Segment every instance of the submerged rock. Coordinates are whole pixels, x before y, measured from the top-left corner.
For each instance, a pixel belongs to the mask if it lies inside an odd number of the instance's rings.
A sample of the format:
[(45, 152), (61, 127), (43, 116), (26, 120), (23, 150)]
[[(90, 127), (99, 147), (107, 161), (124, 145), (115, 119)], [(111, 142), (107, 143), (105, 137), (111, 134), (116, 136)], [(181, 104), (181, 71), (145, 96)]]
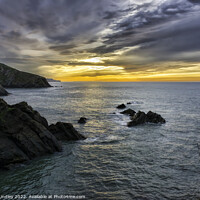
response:
[(140, 111), (139, 112), (135, 114), (135, 115), (131, 117), (131, 121), (129, 122), (128, 122), (127, 126), (129, 126), (129, 127), (138, 125), (146, 123), (164, 123), (166, 122), (164, 118), (160, 117), (162, 116), (158, 114), (151, 111), (149, 111), (146, 115), (144, 112)]
[(78, 121), (78, 123), (82, 123), (83, 124), (87, 122), (87, 118), (83, 117), (81, 117)]
[(42, 77), (41, 76), (25, 72), (20, 72), (22, 71), (17, 70), (6, 65), (0, 63), (0, 83), (3, 87), (14, 88), (36, 88), (47, 87), (51, 87), (46, 78)]
[(135, 111), (131, 109), (126, 109), (128, 110), (125, 110), (119, 113), (131, 116), (135, 115), (136, 112)]
[(73, 125), (69, 123), (58, 122), (55, 124), (53, 124), (49, 126), (49, 129), (51, 133), (53, 133), (54, 136), (59, 140), (78, 140), (85, 139), (87, 138), (79, 133), (78, 132), (73, 126)]
[(125, 104), (121, 104), (116, 107), (118, 109), (122, 109), (126, 108)]
[(8, 93), (0, 84), (0, 96), (7, 96), (8, 94)]
[[(72, 125), (65, 123), (58, 122), (56, 125), (51, 125), (49, 128), (47, 120), (25, 102), (13, 105), (9, 105), (2, 99), (0, 99), (0, 168), (9, 168), (9, 166), (14, 164), (19, 163), (30, 160), (36, 157), (62, 150), (61, 144), (57, 139), (83, 139), (84, 137), (75, 130)], [(66, 137), (63, 136), (57, 137), (62, 134), (66, 136)]]

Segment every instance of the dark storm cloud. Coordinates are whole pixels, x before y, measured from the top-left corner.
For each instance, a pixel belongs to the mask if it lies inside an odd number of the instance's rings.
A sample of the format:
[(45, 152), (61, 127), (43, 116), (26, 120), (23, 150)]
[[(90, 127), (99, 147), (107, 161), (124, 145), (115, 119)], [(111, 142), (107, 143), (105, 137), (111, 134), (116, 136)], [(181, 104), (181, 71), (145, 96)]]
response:
[(71, 38), (75, 34), (80, 34), (102, 23), (101, 21), (97, 22), (98, 18), (101, 19), (101, 10), (104, 9), (104, 4), (106, 7), (108, 3), (105, 0), (93, 2), (95, 1), (91, 0), (82, 1), (78, 0), (62, 0), (58, 1), (48, 0), (39, 1), (31, 0), (20, 0), (16, 1), (8, 0), (1, 0), (0, 5), (0, 14), (8, 20), (11, 20), (15, 23), (22, 26), (27, 29), (32, 30), (39, 31), (43, 33), (46, 37), (51, 39), (65, 42), (67, 37), (67, 39)]
[[(192, 58), (197, 59), (197, 54), (194, 53), (200, 51), (200, 37), (199, 39), (200, 32), (199, 19), (200, 15), (198, 13), (197, 15), (183, 20), (170, 23), (166, 26), (162, 26), (159, 30), (148, 33), (148, 37), (146, 34), (145, 38), (149, 37), (153, 42), (149, 42), (141, 43), (139, 48), (135, 50), (131, 50), (125, 53), (127, 56), (136, 55), (144, 55), (146, 61), (148, 62), (148, 58), (155, 61), (188, 61), (192, 59)], [(198, 60), (200, 61), (200, 57)]]
[(118, 16), (117, 12), (116, 11), (112, 12), (111, 11), (107, 11), (106, 13), (105, 11), (105, 17), (104, 15), (103, 19), (112, 19)]
[[(179, 17), (178, 15), (189, 12), (192, 9), (190, 4), (185, 3), (184, 5), (183, 1), (170, 4), (169, 2), (167, 2), (162, 4), (153, 10), (144, 10), (142, 6), (138, 7), (142, 10), (139, 10), (134, 14), (125, 19), (120, 22), (117, 22), (113, 28), (113, 29), (117, 31), (104, 37), (104, 45), (92, 50), (92, 52), (101, 53), (110, 53), (121, 48), (126, 47), (137, 45), (150, 42), (156, 40), (160, 40), (163, 36), (163, 32), (161, 35), (157, 35), (157, 38), (151, 36), (149, 37), (145, 32), (154, 28), (154, 32), (158, 32), (160, 30), (156, 26), (163, 23), (167, 27), (170, 22)], [(145, 6), (151, 7), (151, 4), (145, 4)], [(164, 36), (165, 38), (165, 33)]]
[(188, 0), (189, 2), (194, 3), (200, 3), (200, 1), (198, 0)]
[(72, 49), (78, 46), (74, 45), (76, 44), (66, 44), (68, 45), (64, 45), (50, 46), (49, 48), (54, 50), (57, 51), (61, 51), (61, 52), (65, 50)]
[(98, 41), (98, 40), (97, 36), (96, 38), (93, 38), (86, 41), (85, 44), (91, 44)]

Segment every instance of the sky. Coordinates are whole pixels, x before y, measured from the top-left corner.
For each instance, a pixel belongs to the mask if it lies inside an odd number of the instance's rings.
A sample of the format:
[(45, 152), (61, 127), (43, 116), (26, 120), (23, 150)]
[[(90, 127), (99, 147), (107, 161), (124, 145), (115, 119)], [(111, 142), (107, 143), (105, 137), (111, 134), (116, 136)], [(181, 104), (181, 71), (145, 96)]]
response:
[(200, 81), (200, 0), (100, 0), (0, 0), (0, 62), (21, 70), (64, 81)]

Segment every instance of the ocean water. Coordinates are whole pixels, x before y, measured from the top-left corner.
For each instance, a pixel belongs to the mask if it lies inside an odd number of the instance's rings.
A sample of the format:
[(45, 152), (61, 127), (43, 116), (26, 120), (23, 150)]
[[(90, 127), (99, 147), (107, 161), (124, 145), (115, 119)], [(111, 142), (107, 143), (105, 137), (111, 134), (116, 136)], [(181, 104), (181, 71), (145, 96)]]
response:
[[(200, 83), (103, 83), (95, 82), (51, 83), (55, 86), (63, 86), (43, 89), (7, 89), (12, 95), (3, 98), (10, 104), (26, 101), (35, 109), (39, 111), (51, 124), (60, 121), (72, 123), (78, 131), (87, 137), (85, 141), (69, 142), (63, 142), (63, 152), (39, 158), (10, 171), (0, 172), (0, 195), (84, 195), (86, 199), (115, 200), (143, 199), (152, 200), (160, 199), (189, 200), (200, 199), (200, 150), (197, 145), (200, 144)], [(163, 125), (148, 124), (130, 128), (126, 127), (129, 117), (120, 114), (115, 106), (132, 101), (127, 107), (137, 111), (141, 110), (146, 112), (150, 110), (160, 114), (168, 121)], [(88, 121), (85, 125), (81, 125), (76, 122), (82, 116), (88, 117)]]

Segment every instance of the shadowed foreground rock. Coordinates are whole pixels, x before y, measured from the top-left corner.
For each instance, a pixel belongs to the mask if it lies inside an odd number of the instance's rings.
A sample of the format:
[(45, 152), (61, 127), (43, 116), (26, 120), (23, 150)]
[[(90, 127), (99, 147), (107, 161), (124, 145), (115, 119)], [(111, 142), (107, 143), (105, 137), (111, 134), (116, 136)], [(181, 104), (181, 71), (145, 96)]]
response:
[[(33, 110), (26, 102), (22, 102), (18, 104), (12, 105), (8, 105), (4, 100), (0, 99), (0, 168), (8, 168), (14, 164), (19, 163), (30, 160), (36, 157), (62, 150), (61, 144), (56, 138), (55, 132), (51, 133), (50, 131), (52, 129), (48, 127), (48, 123), (46, 119), (39, 114), (38, 112)], [(65, 133), (67, 128), (72, 138), (74, 133), (76, 137), (78, 133), (69, 125), (63, 131)], [(60, 128), (60, 133), (62, 130)]]
[(69, 123), (58, 122), (55, 124), (53, 124), (49, 126), (49, 129), (51, 133), (53, 133), (54, 136), (59, 140), (77, 140), (86, 139), (85, 136), (84, 136), (79, 133), (78, 132), (73, 126), (73, 125)]
[(132, 127), (130, 126), (135, 126), (146, 123), (164, 123), (166, 122), (164, 118), (160, 117), (162, 116), (158, 114), (151, 111), (150, 111), (146, 114), (143, 112), (139, 111), (139, 112), (135, 114), (135, 115), (131, 117), (131, 121), (129, 122), (128, 122), (127, 126)]
[(8, 93), (0, 84), (0, 96), (7, 96), (8, 94)]

